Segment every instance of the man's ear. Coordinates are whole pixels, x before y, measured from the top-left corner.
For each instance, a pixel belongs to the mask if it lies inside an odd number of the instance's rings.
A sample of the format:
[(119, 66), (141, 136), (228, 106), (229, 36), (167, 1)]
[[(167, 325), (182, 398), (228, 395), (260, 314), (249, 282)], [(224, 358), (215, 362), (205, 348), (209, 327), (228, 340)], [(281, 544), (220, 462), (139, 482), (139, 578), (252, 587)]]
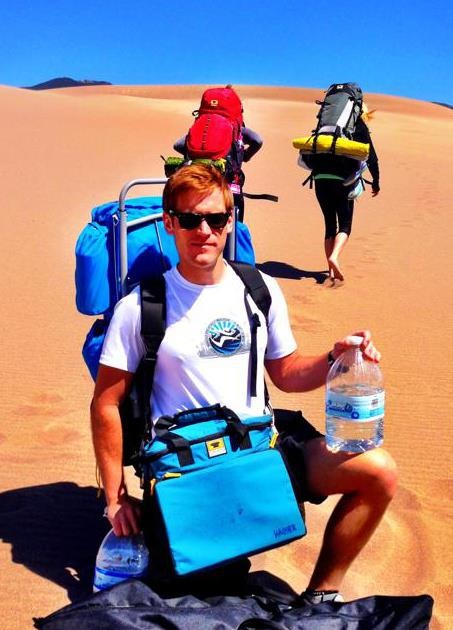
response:
[(164, 227), (167, 233), (170, 234), (174, 234), (173, 218), (166, 212), (164, 212), (163, 215), (163, 221)]
[(235, 212), (235, 208), (233, 208), (232, 212), (230, 215), (228, 221), (226, 225), (226, 230), (227, 234), (231, 233), (233, 229), (233, 215), (232, 213)]

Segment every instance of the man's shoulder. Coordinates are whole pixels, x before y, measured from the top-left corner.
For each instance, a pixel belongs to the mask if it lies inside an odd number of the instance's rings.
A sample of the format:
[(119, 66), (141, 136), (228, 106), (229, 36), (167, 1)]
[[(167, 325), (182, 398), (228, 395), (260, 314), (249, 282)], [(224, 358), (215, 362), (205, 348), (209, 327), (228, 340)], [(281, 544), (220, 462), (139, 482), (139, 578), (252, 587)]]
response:
[(114, 312), (117, 317), (120, 315), (125, 316), (135, 313), (140, 307), (140, 285), (137, 285), (127, 294), (118, 301), (115, 306)]
[[(235, 273), (241, 277), (247, 277), (247, 275), (251, 276), (261, 277), (264, 282), (268, 287), (277, 285), (277, 282), (275, 278), (253, 265), (246, 263), (230, 263), (229, 266), (235, 268), (239, 268), (239, 273)], [(245, 269), (243, 273), (241, 273), (241, 269)]]

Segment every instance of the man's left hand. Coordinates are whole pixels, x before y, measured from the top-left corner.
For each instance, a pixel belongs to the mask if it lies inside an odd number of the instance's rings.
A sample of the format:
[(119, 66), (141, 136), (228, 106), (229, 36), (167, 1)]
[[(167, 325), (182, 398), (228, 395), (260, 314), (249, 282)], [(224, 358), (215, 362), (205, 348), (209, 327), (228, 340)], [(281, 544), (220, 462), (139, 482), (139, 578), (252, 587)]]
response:
[[(371, 338), (371, 332), (367, 330), (363, 330), (352, 333), (352, 336), (358, 336), (363, 338), (360, 348), (365, 358), (376, 363), (380, 361), (381, 354), (374, 345), (374, 344)], [(335, 343), (332, 352), (334, 358), (337, 359), (340, 355), (350, 348), (352, 344), (348, 341), (348, 337), (345, 338)]]

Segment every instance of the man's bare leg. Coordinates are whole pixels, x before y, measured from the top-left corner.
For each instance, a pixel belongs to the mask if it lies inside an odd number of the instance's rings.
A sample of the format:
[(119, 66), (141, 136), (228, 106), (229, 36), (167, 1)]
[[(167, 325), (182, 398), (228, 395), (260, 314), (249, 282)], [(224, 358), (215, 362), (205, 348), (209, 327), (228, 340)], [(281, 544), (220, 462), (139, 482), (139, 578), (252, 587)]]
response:
[(352, 455), (345, 453), (331, 453), (327, 450), (324, 439), (308, 442), (306, 449), (307, 464), (307, 480), (311, 491), (321, 495), (342, 494), (327, 524), (320, 553), (308, 586), (311, 590), (338, 590), (347, 570), (369, 540), (382, 518), (396, 490), (397, 482), (396, 466), (393, 459), (385, 450), (378, 448), (359, 455)]

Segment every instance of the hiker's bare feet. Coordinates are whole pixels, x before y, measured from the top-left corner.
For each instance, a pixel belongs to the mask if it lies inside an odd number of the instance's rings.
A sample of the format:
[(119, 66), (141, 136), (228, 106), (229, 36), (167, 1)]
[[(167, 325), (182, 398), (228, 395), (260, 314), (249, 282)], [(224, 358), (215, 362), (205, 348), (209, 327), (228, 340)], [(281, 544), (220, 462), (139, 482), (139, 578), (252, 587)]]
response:
[(329, 262), (329, 278), (332, 282), (334, 279), (334, 271)]
[(344, 277), (342, 273), (339, 265), (337, 259), (330, 257), (328, 263), (329, 261), (329, 273), (330, 277), (342, 281), (344, 280)]

